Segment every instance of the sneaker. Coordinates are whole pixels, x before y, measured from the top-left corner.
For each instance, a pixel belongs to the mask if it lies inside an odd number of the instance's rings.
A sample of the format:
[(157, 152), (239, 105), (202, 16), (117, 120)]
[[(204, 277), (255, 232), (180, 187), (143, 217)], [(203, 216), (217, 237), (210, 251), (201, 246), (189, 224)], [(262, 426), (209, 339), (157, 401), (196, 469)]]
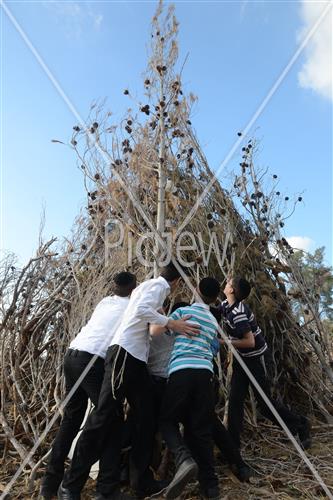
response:
[(311, 433), (311, 426), (309, 420), (305, 417), (300, 417), (301, 423), (299, 428), (298, 429), (298, 433), (299, 439), (303, 448), (305, 449), (309, 449), (310, 448), (312, 444)]
[(254, 471), (245, 463), (241, 463), (243, 464), (235, 465), (237, 464), (232, 464), (230, 468), (233, 473), (238, 479), (238, 480), (242, 482), (246, 482), (254, 475)]
[(221, 498), (221, 494), (218, 486), (214, 487), (208, 488), (207, 489), (203, 490), (200, 491), (201, 495), (202, 498), (206, 500), (220, 500)]
[(183, 461), (177, 470), (175, 475), (173, 479), (169, 485), (166, 490), (165, 497), (168, 499), (174, 499), (178, 497), (182, 492), (188, 483), (196, 479), (198, 474), (198, 466), (192, 458), (188, 458)]
[(148, 497), (153, 497), (158, 495), (159, 496), (168, 486), (170, 482), (171, 481), (165, 480), (155, 480), (157, 481), (153, 481), (148, 485), (144, 488), (135, 491), (137, 499), (142, 499)]
[(61, 483), (58, 490), (57, 494), (57, 498), (60, 500), (80, 500), (81, 496), (80, 497), (80, 493), (74, 493), (69, 490), (63, 486), (63, 483)]

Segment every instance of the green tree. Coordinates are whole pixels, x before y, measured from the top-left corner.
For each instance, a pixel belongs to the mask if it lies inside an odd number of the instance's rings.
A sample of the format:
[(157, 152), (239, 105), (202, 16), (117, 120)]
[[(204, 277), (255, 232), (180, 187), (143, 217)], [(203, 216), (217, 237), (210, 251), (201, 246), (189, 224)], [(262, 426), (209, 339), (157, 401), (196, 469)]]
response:
[[(296, 252), (293, 257), (300, 269), (301, 269), (308, 297), (322, 320), (333, 321), (333, 269), (325, 263), (325, 247), (319, 247), (312, 253), (308, 253), (300, 251)], [(295, 310), (299, 316), (305, 316), (305, 321), (307, 313), (306, 304), (303, 298), (299, 297), (297, 301), (295, 296)]]

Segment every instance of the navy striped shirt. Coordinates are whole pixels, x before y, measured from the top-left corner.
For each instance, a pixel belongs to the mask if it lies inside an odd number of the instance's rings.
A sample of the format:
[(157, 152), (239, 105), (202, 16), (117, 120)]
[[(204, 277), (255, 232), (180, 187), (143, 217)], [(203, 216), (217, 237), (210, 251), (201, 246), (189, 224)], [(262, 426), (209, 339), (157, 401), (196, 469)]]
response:
[(244, 335), (249, 332), (253, 333), (255, 340), (255, 346), (252, 348), (237, 348), (237, 351), (244, 357), (254, 357), (262, 354), (267, 350), (267, 345), (260, 328), (257, 324), (253, 313), (247, 305), (242, 302), (237, 301), (230, 306), (227, 300), (224, 300), (221, 305), (221, 310), (223, 322), (223, 327), (231, 340), (242, 339)]
[(178, 370), (190, 368), (197, 369), (207, 369), (213, 372), (213, 352), (212, 344), (217, 335), (218, 328), (218, 324), (215, 318), (210, 312), (208, 305), (201, 303), (195, 303), (189, 306), (179, 308), (170, 315), (170, 319), (178, 320), (187, 315), (191, 315), (189, 322), (200, 325), (200, 333), (189, 338), (182, 334), (175, 332), (175, 341), (170, 360), (169, 369), (169, 375)]

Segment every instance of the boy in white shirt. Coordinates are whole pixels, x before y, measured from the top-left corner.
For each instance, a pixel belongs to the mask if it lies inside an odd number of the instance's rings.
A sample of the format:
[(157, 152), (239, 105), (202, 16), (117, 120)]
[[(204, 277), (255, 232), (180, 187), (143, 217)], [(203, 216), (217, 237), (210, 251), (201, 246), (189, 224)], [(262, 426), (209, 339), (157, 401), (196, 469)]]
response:
[[(66, 390), (66, 395), (69, 393), (89, 363), (93, 364), (66, 405), (63, 418), (55, 439), (46, 471), (42, 483), (40, 496), (46, 500), (50, 499), (57, 495), (58, 488), (63, 478), (65, 461), (73, 441), (79, 431), (90, 399), (95, 406), (97, 403), (104, 376), (104, 361), (107, 349), (121, 321), (123, 315), (128, 305), (131, 292), (136, 286), (136, 277), (128, 272), (121, 272), (114, 277), (113, 284), (114, 295), (103, 298), (96, 307), (90, 319), (71, 343), (64, 359), (64, 370)], [(109, 458), (107, 453), (100, 459), (100, 473), (97, 482), (103, 481), (103, 476), (108, 476), (110, 468)], [(94, 362), (90, 361), (95, 357)]]

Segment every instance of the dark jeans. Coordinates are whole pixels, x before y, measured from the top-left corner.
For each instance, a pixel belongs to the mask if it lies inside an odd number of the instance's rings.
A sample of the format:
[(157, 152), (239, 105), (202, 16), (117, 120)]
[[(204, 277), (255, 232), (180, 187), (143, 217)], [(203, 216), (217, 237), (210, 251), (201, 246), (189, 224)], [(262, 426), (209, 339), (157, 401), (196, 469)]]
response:
[[(244, 407), (244, 403), (247, 395), (250, 382), (248, 377), (235, 358), (233, 359), (233, 370), (231, 382), (228, 417), (228, 429), (235, 444), (240, 447), (240, 434), (243, 427)], [(269, 398), (271, 402), (292, 433), (296, 434), (300, 424), (300, 417), (294, 414), (283, 405), (271, 398), (270, 382), (266, 376), (261, 356), (250, 358), (242, 358), (262, 389)], [(279, 425), (276, 419), (256, 389), (253, 387), (258, 406), (262, 415), (270, 420), (275, 424)]]
[[(53, 491), (57, 490), (63, 478), (64, 470), (64, 464), (73, 441), (80, 429), (87, 407), (89, 398), (95, 406), (97, 404), (104, 374), (104, 360), (98, 356), (97, 358), (76, 390), (68, 402), (64, 410), (64, 415), (54, 441), (46, 472), (43, 479), (43, 486)], [(68, 349), (64, 359), (64, 371), (66, 391), (67, 396), (94, 355), (81, 351)], [(102, 460), (100, 466), (102, 471), (108, 471), (109, 467), (106, 456), (104, 462)]]
[[(214, 410), (214, 398), (212, 380), (213, 374), (208, 369), (184, 369), (172, 373), (168, 381), (164, 399), (162, 405), (160, 421), (160, 429), (168, 447), (174, 455), (177, 469), (186, 458), (193, 456), (199, 467), (199, 482), (203, 489), (217, 486), (218, 482), (214, 470), (214, 463), (212, 433), (212, 426)], [(184, 424), (184, 440), (182, 437), (179, 428), (180, 421)]]
[(152, 478), (149, 468), (152, 453), (154, 425), (153, 410), (151, 391), (151, 381), (145, 363), (135, 358), (119, 346), (111, 346), (108, 350), (105, 362), (105, 373), (102, 388), (97, 406), (90, 415), (76, 446), (71, 466), (65, 475), (64, 486), (74, 493), (80, 493), (88, 477), (90, 468), (100, 457), (103, 449), (109, 448), (111, 472), (106, 481), (100, 482), (98, 492), (104, 495), (109, 495), (119, 488), (120, 482), (120, 467), (122, 436), (124, 422), (122, 406), (125, 397), (129, 402), (135, 423), (130, 465), (132, 486), (137, 489), (144, 489), (146, 484), (148, 485)]

